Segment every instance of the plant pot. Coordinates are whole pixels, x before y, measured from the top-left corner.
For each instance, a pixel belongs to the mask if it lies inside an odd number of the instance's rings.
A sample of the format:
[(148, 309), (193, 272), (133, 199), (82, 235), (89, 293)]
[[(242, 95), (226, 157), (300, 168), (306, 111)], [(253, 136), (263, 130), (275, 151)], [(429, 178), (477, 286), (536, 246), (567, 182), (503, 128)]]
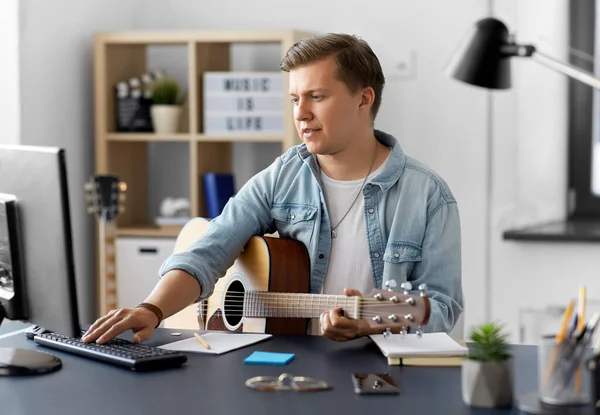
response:
[(491, 408), (508, 406), (512, 405), (513, 399), (513, 364), (512, 359), (496, 363), (474, 361), (476, 360), (464, 359), (462, 366), (462, 371), (461, 375), (463, 400), (466, 404), (471, 406)]
[(155, 133), (177, 133), (179, 130), (179, 125), (181, 117), (181, 106), (169, 105), (151, 105), (151, 113), (153, 128)]

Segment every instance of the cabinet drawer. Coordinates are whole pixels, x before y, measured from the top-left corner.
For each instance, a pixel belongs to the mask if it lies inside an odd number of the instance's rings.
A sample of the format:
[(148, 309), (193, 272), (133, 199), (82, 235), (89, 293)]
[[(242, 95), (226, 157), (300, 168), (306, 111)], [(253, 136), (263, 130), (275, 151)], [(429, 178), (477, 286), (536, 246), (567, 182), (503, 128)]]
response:
[(158, 281), (158, 271), (161, 264), (173, 251), (175, 244), (175, 238), (154, 238), (120, 237), (116, 239), (116, 269), (118, 306), (130, 308), (135, 306), (145, 299), (153, 289)]

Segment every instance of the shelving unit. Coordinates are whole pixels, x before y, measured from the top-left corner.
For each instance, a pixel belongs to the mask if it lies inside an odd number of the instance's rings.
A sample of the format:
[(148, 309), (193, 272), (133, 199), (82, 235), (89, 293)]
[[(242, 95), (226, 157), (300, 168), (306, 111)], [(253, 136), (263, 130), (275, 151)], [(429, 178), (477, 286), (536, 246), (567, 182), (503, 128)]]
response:
[[(186, 143), (189, 147), (189, 196), (191, 207), (191, 216), (206, 216), (205, 203), (202, 188), (202, 175), (206, 172), (231, 172), (231, 144), (237, 142), (280, 143), (282, 152), (299, 142), (291, 117), (292, 107), (287, 92), (287, 77), (284, 77), (282, 104), (285, 116), (283, 135), (212, 135), (203, 133), (202, 122), (202, 76), (205, 71), (230, 71), (230, 45), (237, 43), (262, 44), (279, 44), (282, 58), (286, 50), (299, 40), (312, 34), (293, 30), (257, 31), (211, 31), (130, 31), (99, 33), (94, 37), (95, 124), (96, 174), (114, 174), (128, 185), (124, 211), (117, 219), (117, 236), (145, 236), (168, 237), (176, 236), (180, 228), (162, 228), (154, 225), (147, 208), (148, 190), (152, 184), (148, 182), (148, 144), (155, 142), (173, 142)], [(116, 131), (114, 86), (119, 82), (153, 69), (147, 67), (147, 48), (154, 45), (170, 45), (185, 46), (187, 55), (188, 91), (182, 132), (176, 134), (126, 133)]]
[[(236, 65), (234, 49), (251, 45), (274, 45), (279, 47), (281, 57), (297, 41), (312, 34), (293, 30), (261, 31), (212, 31), (127, 31), (99, 33), (94, 37), (94, 107), (95, 129), (95, 173), (99, 175), (108, 174), (114, 175), (127, 184), (127, 192), (124, 204), (125, 210), (118, 215), (113, 235), (118, 241), (117, 246), (127, 246), (126, 252), (116, 252), (119, 265), (110, 271), (102, 260), (106, 242), (99, 231), (97, 239), (99, 316), (107, 312), (106, 298), (114, 290), (107, 285), (107, 280), (117, 281), (117, 293), (124, 296), (132, 292), (130, 288), (152, 286), (156, 280), (156, 268), (181, 230), (181, 226), (158, 227), (148, 207), (156, 204), (155, 200), (149, 201), (149, 197), (160, 197), (160, 186), (149, 177), (149, 167), (154, 173), (157, 146), (169, 145), (176, 146), (182, 161), (176, 166), (179, 173), (177, 183), (188, 183), (186, 176), (189, 170), (189, 188), (186, 196), (190, 199), (190, 217), (207, 217), (202, 177), (205, 172), (232, 173), (232, 149), (234, 143), (280, 143), (282, 153), (299, 142), (292, 118), (292, 104), (289, 98), (287, 76), (283, 76), (281, 103), (284, 116), (284, 133), (275, 135), (241, 135), (205, 134), (203, 127), (203, 76), (205, 72), (231, 71)], [(175, 61), (175, 68), (184, 70), (187, 96), (180, 131), (174, 134), (130, 133), (117, 131), (115, 87), (117, 83), (162, 67), (151, 67), (153, 54), (158, 50), (168, 52), (168, 63)], [(118, 307), (132, 307), (133, 297), (119, 300)], [(162, 165), (157, 174), (161, 176), (172, 167)], [(192, 307), (186, 312), (193, 317)], [(173, 50), (179, 58), (171, 58)], [(275, 66), (272, 71), (280, 70)]]

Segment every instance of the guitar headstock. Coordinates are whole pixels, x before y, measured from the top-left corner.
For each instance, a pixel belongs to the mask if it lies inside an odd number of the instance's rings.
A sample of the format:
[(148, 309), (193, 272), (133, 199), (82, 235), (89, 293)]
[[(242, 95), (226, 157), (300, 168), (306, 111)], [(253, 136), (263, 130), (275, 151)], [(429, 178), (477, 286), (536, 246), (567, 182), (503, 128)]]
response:
[(422, 334), (422, 326), (428, 323), (430, 315), (430, 303), (426, 293), (427, 288), (426, 284), (421, 284), (418, 288), (420, 294), (410, 294), (413, 285), (410, 282), (401, 283), (402, 293), (392, 291), (392, 288), (382, 289), (375, 289), (366, 296), (361, 298), (360, 307), (360, 313), (359, 317), (367, 321), (371, 327), (380, 328), (399, 329), (401, 333), (406, 333), (409, 326), (417, 326), (416, 334)]
[(127, 186), (124, 182), (120, 182), (117, 177), (109, 175), (93, 175), (84, 186), (87, 212), (93, 214), (104, 222), (109, 222), (113, 221), (117, 218), (118, 214), (124, 211), (124, 204)]

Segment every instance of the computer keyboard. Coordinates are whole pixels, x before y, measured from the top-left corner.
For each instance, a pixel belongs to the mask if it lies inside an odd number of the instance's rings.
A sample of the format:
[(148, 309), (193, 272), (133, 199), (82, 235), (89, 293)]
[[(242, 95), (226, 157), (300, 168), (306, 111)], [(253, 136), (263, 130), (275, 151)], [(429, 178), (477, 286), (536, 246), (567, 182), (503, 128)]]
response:
[(85, 343), (78, 337), (70, 337), (55, 333), (49, 332), (34, 336), (34, 342), (41, 345), (112, 364), (121, 366), (136, 371), (147, 371), (178, 367), (187, 361), (186, 355), (180, 352), (166, 350), (142, 344), (135, 344), (129, 341), (120, 339), (113, 339), (103, 344)]

